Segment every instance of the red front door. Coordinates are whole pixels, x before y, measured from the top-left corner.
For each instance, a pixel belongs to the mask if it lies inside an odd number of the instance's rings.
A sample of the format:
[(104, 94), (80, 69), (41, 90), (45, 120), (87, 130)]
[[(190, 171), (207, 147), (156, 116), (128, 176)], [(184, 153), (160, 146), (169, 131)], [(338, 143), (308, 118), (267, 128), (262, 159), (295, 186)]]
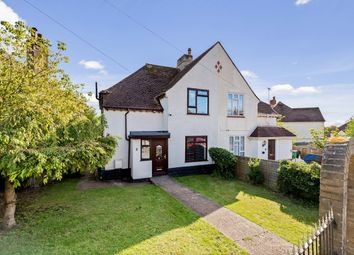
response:
[(269, 141), (268, 139), (268, 159), (271, 160), (275, 160), (275, 141), (274, 139), (270, 139)]
[(167, 139), (153, 139), (152, 141), (151, 139), (152, 167), (152, 175), (155, 176), (167, 174), (168, 162), (168, 146)]

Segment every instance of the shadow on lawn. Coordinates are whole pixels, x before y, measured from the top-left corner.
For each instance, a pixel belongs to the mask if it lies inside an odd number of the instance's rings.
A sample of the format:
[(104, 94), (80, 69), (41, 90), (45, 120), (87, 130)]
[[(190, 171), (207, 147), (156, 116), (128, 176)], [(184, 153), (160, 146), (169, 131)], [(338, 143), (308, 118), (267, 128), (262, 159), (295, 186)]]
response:
[(160, 189), (151, 184), (119, 188), (121, 187), (80, 191), (76, 190), (77, 181), (70, 180), (44, 188), (36, 194), (34, 199), (33, 195), (19, 194), (19, 199), (17, 219), (18, 225), (15, 229), (0, 233), (0, 254), (36, 254), (40, 253), (81, 254), (116, 254), (133, 246), (172, 230), (185, 227), (197, 221), (199, 217)]
[(238, 180), (226, 180), (210, 175), (203, 175), (199, 176), (185, 177), (177, 178), (180, 182), (189, 186), (209, 197), (223, 206), (229, 206), (240, 201), (237, 198), (240, 192), (244, 193), (244, 195), (248, 196), (252, 199), (257, 197), (272, 201), (279, 205), (281, 212), (287, 214), (298, 221), (308, 225), (313, 225), (315, 222), (318, 216), (316, 212), (316, 205), (308, 202), (287, 197), (283, 194), (274, 192), (262, 186), (257, 186)]

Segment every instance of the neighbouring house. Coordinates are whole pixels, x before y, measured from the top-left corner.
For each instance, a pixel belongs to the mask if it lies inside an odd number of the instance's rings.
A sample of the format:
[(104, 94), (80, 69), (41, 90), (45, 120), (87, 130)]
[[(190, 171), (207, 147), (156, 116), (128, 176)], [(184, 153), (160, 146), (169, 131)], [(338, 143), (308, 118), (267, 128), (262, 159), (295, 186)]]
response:
[(342, 125), (338, 127), (338, 133), (340, 136), (344, 136), (347, 134), (345, 133), (348, 125), (351, 120), (348, 121)]
[(296, 135), (296, 139), (294, 139), (293, 150), (297, 150), (300, 151), (302, 156), (309, 153), (318, 154), (322, 154), (322, 151), (315, 148), (310, 143), (312, 139), (310, 129), (319, 130), (324, 129), (324, 124), (325, 120), (319, 108), (317, 107), (293, 108), (280, 101), (278, 103), (275, 97), (270, 101), (270, 105), (273, 111), (278, 115), (278, 119), (282, 122), (284, 127)]
[(112, 159), (105, 167), (105, 171), (112, 170), (129, 171), (133, 180), (143, 179), (162, 174), (187, 174), (210, 169), (213, 163), (207, 152), (210, 147), (221, 147), (229, 150), (236, 155), (255, 157), (264, 159), (281, 160), (291, 158), (292, 140), (295, 136), (292, 132), (276, 125), (277, 115), (267, 103), (261, 101), (253, 91), (221, 44), (217, 42), (198, 57), (194, 59), (190, 50), (177, 60), (177, 67), (170, 67), (150, 64), (146, 64), (129, 76), (110, 88), (99, 92), (100, 107), (106, 118), (108, 126), (104, 133), (121, 137), (117, 150)]

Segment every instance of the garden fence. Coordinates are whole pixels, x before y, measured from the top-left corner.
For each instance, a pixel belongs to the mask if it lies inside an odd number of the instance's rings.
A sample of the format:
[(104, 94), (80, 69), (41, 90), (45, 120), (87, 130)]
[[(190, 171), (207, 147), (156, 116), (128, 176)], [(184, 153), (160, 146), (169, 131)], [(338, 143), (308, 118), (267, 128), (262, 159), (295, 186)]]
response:
[(333, 240), (333, 229), (335, 224), (333, 212), (333, 209), (331, 209), (323, 216), (315, 226), (314, 231), (306, 236), (301, 240), (299, 242), (297, 246), (293, 245), (292, 251), (288, 252), (288, 254), (293, 255), (334, 255)]

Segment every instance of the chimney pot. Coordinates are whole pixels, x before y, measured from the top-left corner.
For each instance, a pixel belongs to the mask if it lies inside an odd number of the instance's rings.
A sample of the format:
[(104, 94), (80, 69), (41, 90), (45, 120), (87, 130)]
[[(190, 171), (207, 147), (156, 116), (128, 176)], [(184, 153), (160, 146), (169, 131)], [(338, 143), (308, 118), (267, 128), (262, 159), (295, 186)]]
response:
[(187, 54), (183, 54), (177, 61), (177, 67), (180, 71), (181, 70), (185, 67), (190, 63), (193, 61), (192, 50), (193, 49), (189, 48), (188, 47)]
[(271, 101), (270, 99), (270, 104), (272, 107), (276, 105), (277, 102), (275, 97), (274, 95)]

